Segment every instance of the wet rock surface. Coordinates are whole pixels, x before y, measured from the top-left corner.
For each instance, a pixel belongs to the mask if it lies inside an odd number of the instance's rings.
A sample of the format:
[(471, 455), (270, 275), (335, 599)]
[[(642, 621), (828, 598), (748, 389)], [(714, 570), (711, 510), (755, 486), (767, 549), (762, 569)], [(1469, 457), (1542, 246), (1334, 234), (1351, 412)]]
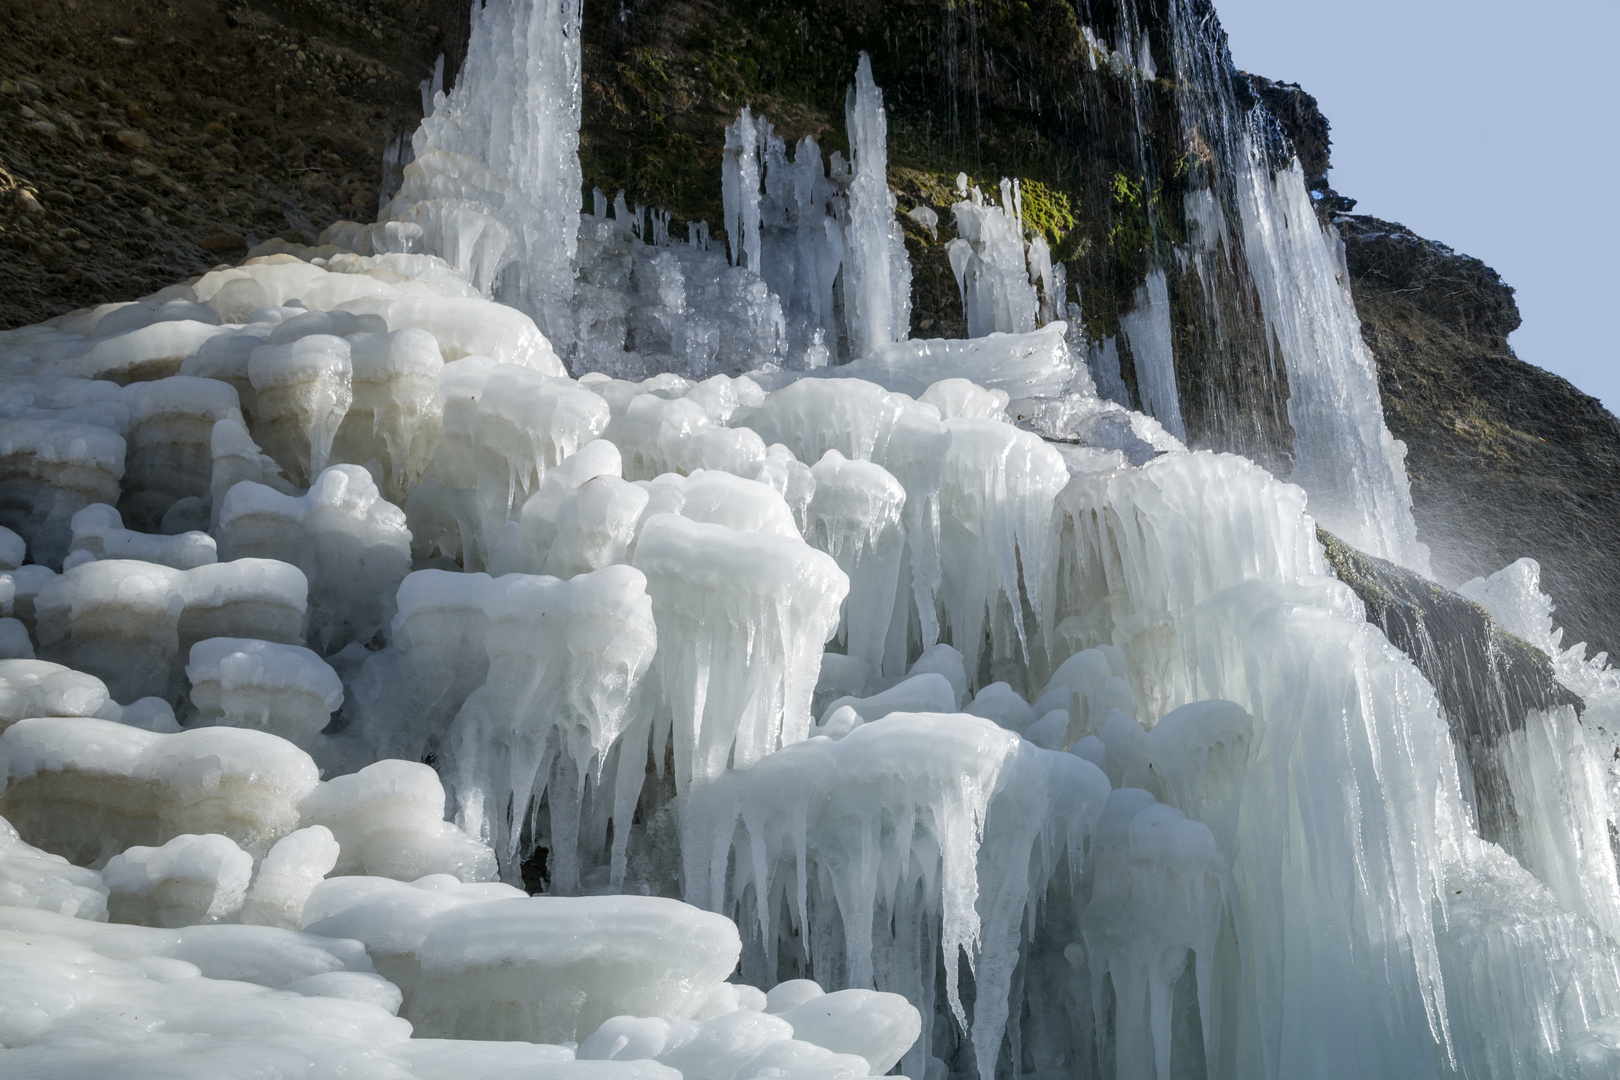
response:
[(1500, 841), (1513, 833), (1511, 792), (1497, 752), (1499, 742), (1512, 731), (1523, 730), (1527, 711), (1584, 705), (1579, 697), (1556, 681), (1550, 658), (1535, 646), (1503, 630), (1483, 607), (1410, 571), (1356, 550), (1319, 527), (1317, 536), (1336, 575), (1356, 592), (1366, 606), (1367, 617), (1394, 645), (1409, 657), (1435, 689), (1455, 743), (1465, 754), (1482, 836)]

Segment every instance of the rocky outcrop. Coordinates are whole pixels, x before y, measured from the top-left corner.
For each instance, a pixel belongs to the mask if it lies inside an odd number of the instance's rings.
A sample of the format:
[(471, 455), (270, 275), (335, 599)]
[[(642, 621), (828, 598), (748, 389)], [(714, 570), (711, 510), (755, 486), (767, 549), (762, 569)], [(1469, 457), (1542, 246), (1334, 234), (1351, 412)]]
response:
[(1434, 688), (1454, 741), (1468, 761), (1467, 777), (1483, 836), (1497, 842), (1512, 834), (1512, 795), (1498, 751), (1499, 743), (1513, 731), (1523, 730), (1529, 710), (1547, 711), (1570, 704), (1581, 710), (1582, 699), (1556, 681), (1550, 658), (1538, 648), (1506, 631), (1479, 605), (1412, 572), (1354, 549), (1319, 527), (1318, 537), (1332, 571), (1363, 600), (1369, 621), (1410, 658)]

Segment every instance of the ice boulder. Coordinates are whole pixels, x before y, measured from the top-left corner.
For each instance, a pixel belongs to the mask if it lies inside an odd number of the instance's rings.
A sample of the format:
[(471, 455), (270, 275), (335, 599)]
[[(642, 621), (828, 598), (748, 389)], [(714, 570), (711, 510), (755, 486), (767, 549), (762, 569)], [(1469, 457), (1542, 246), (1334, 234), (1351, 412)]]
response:
[(405, 1012), (409, 1013), (411, 999), (420, 980), (422, 948), (434, 920), (443, 913), (496, 901), (525, 900), (522, 890), (499, 882), (465, 883), (450, 875), (429, 875), (409, 883), (382, 877), (350, 876), (327, 877), (310, 892), (304, 904), (302, 919), (305, 932), (326, 938), (351, 939), (361, 942), (380, 973), (402, 990)]
[(420, 1036), (524, 1040), (538, 1042), (574, 1041), (594, 1031), (608, 1018), (625, 1014), (679, 1020), (692, 1016), (735, 967), (741, 947), (735, 926), (727, 919), (669, 899), (635, 896), (579, 898), (543, 897), (494, 901), (452, 909), (433, 918), (421, 949), (421, 978), (405, 1012)]
[(94, 718), (32, 718), (15, 723), (0, 736), (0, 756), (7, 770), (6, 786), (0, 793), (0, 812), (25, 840), (81, 865), (93, 864), (134, 846), (158, 846), (183, 833), (221, 833), (258, 858), (279, 838), (299, 826), (299, 804), (318, 784), (316, 764), (294, 745), (267, 733), (231, 728), (207, 728), (165, 735)]
[(353, 773), (320, 783), (301, 803), (301, 819), (305, 826), (326, 828), (341, 849), (333, 870), (339, 874), (359, 874), (410, 881), (429, 875), (448, 874), (464, 881), (484, 881), (495, 877), (495, 856), (489, 847), (445, 820), (445, 792), (437, 775), (431, 767), (412, 761), (384, 760)]
[(343, 702), (343, 685), (334, 670), (314, 652), (300, 646), (237, 638), (210, 638), (192, 645), (186, 673), (191, 685), (191, 701), (200, 723), (264, 730), (309, 749)]
[(125, 529), (121, 515), (114, 507), (96, 502), (82, 509), (71, 520), (72, 537), (70, 554), (64, 561), (64, 568), (69, 569), (80, 562), (104, 558), (142, 561), (184, 570), (218, 561), (216, 540), (205, 532), (189, 531), (174, 535), (156, 535)]
[(219, 922), (235, 914), (243, 904), (253, 871), (253, 858), (227, 837), (217, 834), (180, 834), (159, 847), (134, 846), (110, 859), (101, 873), (109, 891), (107, 903), (110, 921), (161, 927), (176, 927)]
[(93, 676), (55, 663), (31, 659), (0, 660), (0, 732), (20, 720), (36, 717), (111, 717), (106, 715), (111, 701), (105, 684)]

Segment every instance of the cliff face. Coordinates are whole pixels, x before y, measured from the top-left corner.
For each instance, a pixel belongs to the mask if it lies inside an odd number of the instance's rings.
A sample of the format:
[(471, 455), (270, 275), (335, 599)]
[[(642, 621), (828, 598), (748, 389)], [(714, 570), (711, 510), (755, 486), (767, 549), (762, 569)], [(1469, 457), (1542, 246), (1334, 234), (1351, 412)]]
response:
[[(1044, 233), (1083, 301), (1085, 329), (1095, 341), (1114, 333), (1152, 265), (1166, 269), (1182, 409), (1192, 444), (1247, 453), (1286, 477), (1290, 463), (1286, 378), (1269, 364), (1255, 296), (1239, 258), (1205, 282), (1176, 256), (1188, 238), (1184, 193), (1210, 181), (1210, 148), (1182, 140), (1198, 118), (1173, 71), (1172, 0), (1037, 0), (1009, 5), (922, 0), (830, 6), (805, 0), (584, 0), (582, 161), (587, 184), (674, 211), (676, 222), (720, 219), (719, 164), (725, 126), (745, 104), (770, 117), (788, 141), (815, 134), (825, 151), (844, 150), (843, 98), (859, 51), (870, 52), (890, 112), (891, 176), (903, 211), (923, 202), (942, 211), (939, 236), (906, 223), (914, 270), (913, 335), (962, 336), (966, 326), (945, 250), (957, 171), (989, 189), (1003, 176), (1022, 178), (1026, 224)], [(233, 257), (271, 235), (308, 240), (330, 220), (374, 214), (385, 146), (420, 116), (419, 82), (442, 51), (453, 76), (468, 21), (461, 0), (72, 0), (48, 19), (17, 0), (0, 0), (0, 236), (9, 277), (0, 293), (0, 327), (28, 323), (86, 304), (134, 297)], [(1487, 267), (1391, 224), (1347, 215), (1354, 203), (1329, 187), (1330, 125), (1300, 86), (1222, 74), (1239, 104), (1263, 100), (1297, 151), (1319, 212), (1342, 230), (1365, 337), (1377, 357), (1388, 427), (1406, 443), (1418, 524), (1440, 577), (1452, 585), (1528, 554), (1540, 560), (1569, 638), (1620, 646), (1615, 573), (1598, 553), (1620, 510), (1610, 477), (1620, 451), (1620, 426), (1593, 398), (1513, 357), (1504, 340), (1519, 320), (1510, 289)], [(1134, 361), (1123, 348), (1120, 371), (1134, 395)], [(1203, 18), (1208, 4), (1176, 1)]]
[(1543, 565), (1542, 585), (1553, 598), (1566, 645), (1580, 641), (1612, 654), (1620, 644), (1620, 575), (1610, 554), (1609, 540), (1620, 526), (1620, 422), (1597, 401), (1561, 378), (1514, 357), (1504, 338), (1520, 321), (1511, 290), (1484, 264), (1391, 224), (1365, 217), (1340, 218), (1362, 331), (1375, 356), (1387, 425), (1408, 447), (1407, 465), (1419, 535), (1431, 548), (1435, 573), (1449, 585), (1492, 572), (1526, 555)]

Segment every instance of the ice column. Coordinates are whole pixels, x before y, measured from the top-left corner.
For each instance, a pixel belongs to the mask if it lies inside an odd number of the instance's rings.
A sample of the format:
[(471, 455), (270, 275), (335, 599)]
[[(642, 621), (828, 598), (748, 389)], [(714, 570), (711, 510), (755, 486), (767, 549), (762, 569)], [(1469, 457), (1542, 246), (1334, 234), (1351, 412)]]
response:
[(1151, 272), (1135, 293), (1133, 309), (1120, 319), (1120, 331), (1130, 348), (1143, 408), (1178, 439), (1185, 441), (1187, 436), (1180, 410), (1175, 371), (1170, 305), (1165, 272), (1160, 268)]
[(862, 52), (854, 85), (846, 97), (846, 124), (850, 139), (852, 174), (849, 189), (849, 224), (845, 237), (845, 307), (852, 353), (860, 357), (883, 345), (906, 338), (909, 332), (911, 272), (895, 210), (895, 200), (887, 185), (886, 119), (881, 92), (873, 79), (869, 57)]
[[(482, 164), (509, 187), (510, 201), (494, 214), (511, 236), (511, 267), (500, 280), (496, 296), (533, 315), (547, 336), (563, 348), (572, 338), (568, 306), (574, 287), (572, 262), (577, 251), (582, 174), (578, 153), (581, 101), (580, 0), (494, 0), (474, 7), (468, 53), (455, 86), (424, 119), (412, 141), (417, 161), (407, 168), (406, 192), (411, 189), (411, 173), (431, 151), (460, 155)], [(452, 174), (434, 195), (449, 196), (460, 186)]]

